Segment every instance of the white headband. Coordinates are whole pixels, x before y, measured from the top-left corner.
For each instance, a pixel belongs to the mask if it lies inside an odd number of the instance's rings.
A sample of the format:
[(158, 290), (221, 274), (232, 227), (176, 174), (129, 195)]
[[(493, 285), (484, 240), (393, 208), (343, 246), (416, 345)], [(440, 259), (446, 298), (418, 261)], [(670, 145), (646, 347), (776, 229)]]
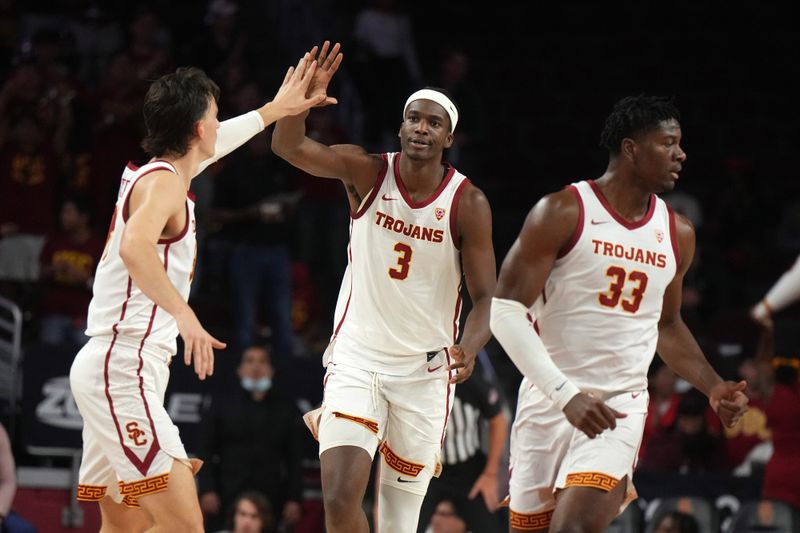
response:
[(413, 93), (406, 101), (403, 112), (403, 117), (405, 120), (405, 113), (409, 105), (414, 101), (422, 99), (432, 101), (442, 106), (449, 116), (451, 124), (451, 133), (454, 132), (459, 117), (457, 109), (454, 103), (444, 94), (438, 91), (430, 89), (422, 89)]

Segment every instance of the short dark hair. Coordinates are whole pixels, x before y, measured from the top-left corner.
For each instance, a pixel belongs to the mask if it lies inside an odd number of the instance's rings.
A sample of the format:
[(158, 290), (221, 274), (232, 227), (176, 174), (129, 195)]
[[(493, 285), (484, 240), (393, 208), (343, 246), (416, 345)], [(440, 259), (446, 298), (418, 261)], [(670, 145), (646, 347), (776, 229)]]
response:
[(608, 150), (611, 155), (616, 155), (620, 153), (622, 140), (657, 128), (661, 122), (672, 119), (680, 121), (680, 114), (672, 98), (653, 96), (638, 95), (625, 97), (617, 102), (606, 119), (604, 127), (600, 137), (600, 145)]
[(220, 89), (201, 69), (193, 67), (180, 67), (173, 73), (162, 76), (151, 84), (146, 95), (143, 107), (144, 120), (147, 133), (142, 142), (142, 148), (151, 155), (158, 157), (168, 154), (180, 157), (188, 152), (190, 142), (194, 136), (194, 124), (203, 117), (209, 107), (209, 97), (218, 102)]

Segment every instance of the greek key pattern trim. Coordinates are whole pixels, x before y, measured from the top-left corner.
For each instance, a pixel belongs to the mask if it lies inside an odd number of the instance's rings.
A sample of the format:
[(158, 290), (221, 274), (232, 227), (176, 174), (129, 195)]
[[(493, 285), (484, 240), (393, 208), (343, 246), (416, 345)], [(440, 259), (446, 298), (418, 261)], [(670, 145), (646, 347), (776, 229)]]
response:
[(369, 429), (371, 431), (376, 434), (378, 433), (378, 423), (365, 418), (354, 416), (339, 412), (334, 411), (333, 414), (336, 418), (341, 418), (349, 420), (362, 425)]
[(164, 491), (168, 488), (169, 472), (163, 474), (143, 479), (128, 483), (119, 482), (119, 491), (123, 498), (123, 502), (127, 507), (139, 508), (138, 498), (147, 495)]
[(599, 489), (608, 492), (615, 488), (619, 480), (603, 473), (595, 472), (582, 472), (578, 473), (568, 474), (566, 480), (566, 487), (590, 487)]
[(385, 440), (380, 447), (380, 453), (382, 454), (387, 465), (393, 469), (406, 476), (415, 477), (424, 469), (424, 465), (411, 462), (399, 456), (389, 448)]
[(83, 484), (79, 484), (77, 490), (76, 499), (79, 501), (90, 501), (88, 502), (98, 501), (105, 497), (107, 490), (107, 486), (100, 486)]
[(510, 525), (517, 530), (526, 531), (531, 531), (548, 528), (550, 526), (553, 510), (536, 513), (520, 513), (510, 510)]

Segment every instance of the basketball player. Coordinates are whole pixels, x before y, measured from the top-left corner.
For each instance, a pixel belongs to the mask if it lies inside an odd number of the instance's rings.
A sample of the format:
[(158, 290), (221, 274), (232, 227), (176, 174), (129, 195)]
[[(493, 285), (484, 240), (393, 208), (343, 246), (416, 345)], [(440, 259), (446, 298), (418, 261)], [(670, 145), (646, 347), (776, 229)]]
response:
[(601, 138), (610, 155), (607, 171), (599, 179), (579, 182), (541, 199), (533, 208), (503, 264), (491, 312), (491, 329), (523, 375), (511, 438), (510, 531), (569, 531), (602, 532), (635, 496), (631, 478), (647, 410), (647, 370), (656, 349), (669, 366), (708, 396), (711, 404), (726, 425), (734, 425), (746, 409), (745, 383), (724, 382), (708, 363), (680, 316), (682, 280), (692, 262), (695, 246), (694, 230), (687, 219), (674, 213), (655, 193), (672, 190), (687, 156), (680, 147), (681, 133), (678, 111), (670, 101), (657, 97), (638, 96), (621, 99), (608, 117)]
[(203, 531), (203, 523), (192, 475), (200, 465), (189, 461), (176, 428), (163, 406), (170, 360), (176, 351), (176, 336), (180, 334), (185, 344), (184, 361), (188, 366), (192, 361), (200, 380), (213, 373), (213, 350), (226, 346), (206, 332), (187, 303), (196, 254), (195, 224), (190, 182), (202, 169), (239, 146), (281, 116), (298, 113), (324, 100), (304, 96), (316, 66), (307, 53), (294, 68), (290, 68), (274, 99), (257, 110), (219, 124), (217, 117), (218, 86), (197, 68), (182, 68), (153, 82), (145, 98), (143, 110), (147, 134), (142, 147), (155, 157), (141, 168), (129, 164), (124, 171), (106, 246), (96, 273), (93, 298), (89, 307), (87, 335), (91, 338), (75, 358), (70, 375), (71, 390), (84, 421), (83, 449), (78, 500), (99, 501), (104, 531)]
[[(420, 508), (431, 476), (438, 474), (439, 454), (456, 383), (464, 381), (472, 371), (476, 354), (489, 338), (488, 320), (496, 273), (491, 236), (491, 213), (485, 195), (452, 166), (443, 162), (443, 150), (451, 146), (458, 119), (457, 107), (445, 93), (429, 88), (412, 93), (404, 106), (399, 133), (401, 152), (376, 155), (354, 145), (325, 146), (305, 136), (304, 114), (279, 120), (273, 136), (273, 151), (297, 167), (315, 176), (340, 179), (346, 188), (351, 212), (348, 263), (336, 312), (333, 334), (324, 361), (327, 367), (323, 407), (305, 417), (320, 443), (321, 472), (327, 531), (331, 533), (367, 533), (369, 525), (361, 506), (376, 449), (382, 454), (379, 485), (378, 528), (384, 533), (416, 531)], [(323, 92), (341, 60), (338, 44), (330, 50), (325, 42), (318, 58), (319, 66), (310, 90)], [(473, 305), (458, 341), (461, 279), (465, 278)]]

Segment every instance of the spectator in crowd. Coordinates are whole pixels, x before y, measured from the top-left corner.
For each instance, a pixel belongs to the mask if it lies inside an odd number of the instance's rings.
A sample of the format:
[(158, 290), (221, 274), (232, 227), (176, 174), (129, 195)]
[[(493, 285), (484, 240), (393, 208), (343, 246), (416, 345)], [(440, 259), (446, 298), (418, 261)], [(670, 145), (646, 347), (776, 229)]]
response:
[(692, 515), (676, 510), (667, 513), (662, 516), (653, 530), (653, 533), (699, 533), (699, 528), (697, 521)]
[(436, 505), (435, 511), (424, 533), (469, 533), (466, 523), (456, 511), (456, 506), (450, 500), (443, 500)]
[(266, 495), (274, 509), (281, 513), (282, 520), (289, 525), (297, 522), (301, 515), (302, 477), (301, 460), (305, 435), (300, 413), (293, 404), (277, 395), (272, 387), (274, 372), (269, 351), (262, 346), (252, 346), (244, 350), (237, 373), (242, 387), (237, 393), (216, 396), (202, 418), (199, 455), (207, 461), (199, 476), (201, 507), (206, 518), (208, 528), (217, 527), (236, 497), (244, 491), (256, 490)]
[(238, 496), (232, 508), (226, 530), (219, 531), (218, 533), (275, 533), (274, 520), (274, 516), (269, 502), (263, 494), (255, 491), (247, 491)]
[[(250, 140), (245, 148), (231, 155), (223, 168), (215, 178), (213, 207), (210, 216), (221, 227), (220, 234), (231, 246), (228, 267), (230, 285), (233, 299), (234, 341), (238, 349), (253, 345), (256, 341), (259, 309), (266, 309), (275, 360), (279, 361), (292, 354), (291, 293), (292, 285), (290, 248), (291, 234), (288, 221), (298, 197), (289, 178), (290, 168), (270, 151), (270, 139), (261, 134)], [(253, 102), (262, 100), (261, 91), (255, 83), (249, 83), (240, 89), (238, 101), (245, 109)]]
[(659, 428), (649, 441), (646, 453), (640, 463), (641, 470), (691, 472), (720, 471), (725, 464), (724, 447), (720, 435), (711, 432), (707, 419), (708, 401), (698, 390), (692, 389), (683, 394), (677, 406), (675, 421), (671, 426)]
[(16, 478), (15, 463), (9, 437), (4, 427), (0, 423), (0, 530), (4, 533), (36, 533), (36, 528), (11, 510), (17, 487)]
[(365, 132), (367, 147), (374, 152), (395, 146), (398, 120), (396, 111), (414, 87), (420, 85), (421, 71), (415, 46), (411, 18), (402, 11), (400, 3), (396, 0), (376, 0), (358, 12), (355, 18), (353, 34), (356, 47), (354, 55), (356, 82), (365, 108), (369, 110), (366, 117)]
[[(480, 362), (470, 379), (457, 386), (441, 454), (442, 472), (439, 478), (432, 479), (421, 510), (418, 531), (423, 532), (440, 502), (448, 501), (462, 509), (461, 516), (469, 529), (483, 533), (501, 532), (500, 521), (494, 514), (498, 506), (498, 476), (500, 464), (507, 441), (509, 420), (504, 410), (500, 388), (492, 371), (482, 372), (483, 362), (489, 359), (483, 349), (478, 356)], [(482, 425), (488, 425), (488, 435), (482, 435)], [(482, 445), (484, 437), (488, 445), (485, 452)]]
[(45, 292), (41, 306), (40, 341), (54, 344), (65, 343), (84, 344), (88, 339), (84, 334), (88, 306), (92, 296), (92, 285), (94, 273), (103, 251), (103, 242), (98, 236), (94, 235), (90, 226), (90, 206), (87, 199), (77, 196), (73, 196), (62, 203), (60, 211), (60, 232), (49, 235), (45, 241), (41, 256), (41, 277), (45, 284)]
[(762, 494), (764, 498), (786, 501), (800, 510), (800, 455), (796, 452), (800, 447), (800, 360), (800, 340), (797, 334), (797, 322), (791, 321), (778, 324), (777, 331), (773, 330), (773, 323), (769, 322), (764, 331), (764, 344), (757, 357), (760, 364), (761, 374), (764, 380), (764, 400), (766, 404), (767, 423), (772, 433), (773, 452), (766, 466), (763, 482)]

